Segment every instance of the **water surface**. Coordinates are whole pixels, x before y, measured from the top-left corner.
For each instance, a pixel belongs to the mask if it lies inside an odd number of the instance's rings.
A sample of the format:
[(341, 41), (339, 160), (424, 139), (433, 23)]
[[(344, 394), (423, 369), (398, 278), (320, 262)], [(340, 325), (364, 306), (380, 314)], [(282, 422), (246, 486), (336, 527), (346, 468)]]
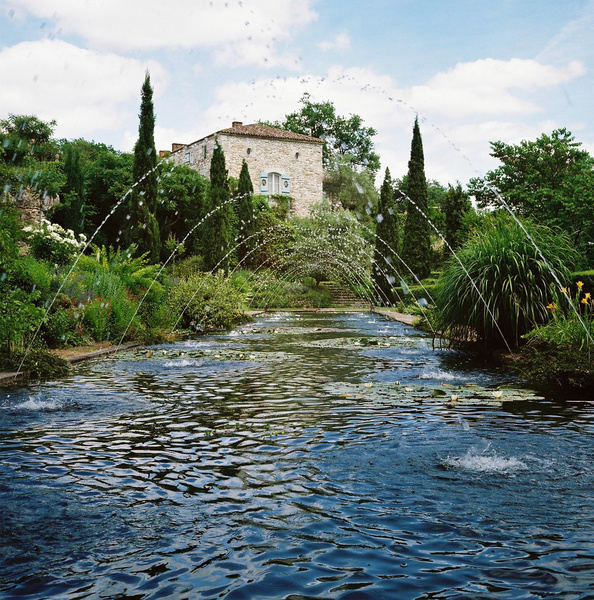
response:
[(498, 402), (498, 391), (511, 381), (505, 374), (477, 369), (465, 356), (432, 348), (431, 338), (410, 328), (366, 313), (337, 315), (268, 315), (241, 330), (118, 355), (80, 365), (72, 375), (60, 381), (0, 392), (0, 598), (135, 598), (379, 599), (480, 598), (594, 598), (594, 458), (592, 405), (567, 398), (562, 402), (525, 392), (514, 402)]

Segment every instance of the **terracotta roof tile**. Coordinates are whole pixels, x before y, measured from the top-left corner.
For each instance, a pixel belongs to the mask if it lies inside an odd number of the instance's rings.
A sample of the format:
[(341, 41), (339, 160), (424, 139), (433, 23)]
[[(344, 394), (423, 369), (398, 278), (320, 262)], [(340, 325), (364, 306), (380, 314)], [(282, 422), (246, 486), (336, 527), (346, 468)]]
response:
[(248, 125), (237, 125), (233, 127), (221, 130), (216, 133), (223, 134), (243, 136), (257, 137), (279, 139), (318, 143), (325, 143), (321, 139), (266, 125), (257, 123)]

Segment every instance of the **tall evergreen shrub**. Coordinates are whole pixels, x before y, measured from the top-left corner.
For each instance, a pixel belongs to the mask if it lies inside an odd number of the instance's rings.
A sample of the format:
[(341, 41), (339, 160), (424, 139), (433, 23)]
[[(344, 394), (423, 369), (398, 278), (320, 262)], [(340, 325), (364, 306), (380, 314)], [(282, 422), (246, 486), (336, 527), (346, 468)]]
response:
[(139, 119), (139, 134), (134, 149), (133, 178), (136, 185), (131, 198), (131, 216), (133, 221), (132, 230), (128, 232), (129, 243), (136, 242), (139, 246), (139, 250), (142, 254), (148, 251), (150, 259), (154, 262), (159, 261), (160, 247), (159, 227), (155, 216), (158, 191), (157, 175), (155, 169), (157, 162), (156, 150), (154, 140), (154, 126), (155, 122), (153, 100), (153, 92), (150, 81), (150, 76), (147, 71), (141, 91), (141, 103)]
[(408, 190), (407, 213), (405, 222), (402, 257), (419, 280), (430, 275), (430, 227), (427, 219), (428, 213), (428, 203), (427, 184), (424, 169), (424, 154), (418, 119), (417, 117), (414, 124), (408, 172)]
[(398, 230), (398, 216), (393, 196), (393, 185), (389, 169), (386, 168), (384, 180), (380, 192), (376, 230), (374, 255), (373, 276), (374, 288), (379, 292), (379, 300), (382, 304), (386, 302), (393, 303), (395, 299), (392, 290), (396, 282), (395, 269), (398, 260), (397, 256), (399, 239)]
[(211, 213), (203, 225), (204, 231), (204, 251), (205, 265), (208, 270), (221, 269), (228, 271), (230, 259), (224, 256), (229, 252), (234, 235), (234, 213), (230, 201), (230, 194), (224, 153), (218, 142), (213, 152), (210, 167), (210, 186), (207, 213)]

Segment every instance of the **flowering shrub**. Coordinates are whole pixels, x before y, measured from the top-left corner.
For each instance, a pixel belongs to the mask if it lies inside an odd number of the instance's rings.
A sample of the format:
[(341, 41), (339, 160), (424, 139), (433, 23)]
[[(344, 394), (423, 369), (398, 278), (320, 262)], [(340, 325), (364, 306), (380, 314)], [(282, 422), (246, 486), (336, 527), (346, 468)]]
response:
[(71, 229), (66, 230), (59, 225), (55, 224), (43, 219), (39, 226), (24, 226), (23, 230), (28, 236), (28, 242), (34, 257), (52, 262), (61, 265), (69, 263), (81, 250), (84, 246), (87, 238), (82, 234), (77, 237)]

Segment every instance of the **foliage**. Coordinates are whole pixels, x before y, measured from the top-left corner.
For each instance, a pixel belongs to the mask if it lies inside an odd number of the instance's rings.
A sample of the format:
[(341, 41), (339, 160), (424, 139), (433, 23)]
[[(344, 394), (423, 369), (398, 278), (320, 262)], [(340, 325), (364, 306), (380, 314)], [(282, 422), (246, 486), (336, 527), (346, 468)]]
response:
[(236, 194), (235, 210), (237, 226), (237, 239), (238, 243), (237, 250), (237, 258), (238, 262), (248, 266), (245, 261), (248, 254), (253, 248), (253, 243), (251, 237), (256, 232), (256, 222), (253, 201), (253, 186), (245, 158), (242, 163)]
[(98, 245), (124, 246), (124, 238), (131, 226), (132, 216), (124, 202), (116, 208), (132, 185), (132, 170), (133, 158), (131, 154), (117, 152), (112, 147), (83, 140), (77, 140), (68, 143), (74, 145), (80, 154), (80, 163), (84, 178), (83, 233), (89, 238), (94, 235), (93, 241)]
[(60, 265), (64, 265), (70, 263), (85, 245), (86, 237), (82, 234), (77, 238), (72, 230), (65, 230), (59, 225), (43, 219), (40, 224), (27, 226), (22, 230), (29, 234), (28, 241), (32, 255), (37, 258), (46, 260)]
[(594, 255), (594, 212), (592, 208), (594, 201), (594, 160), (568, 130), (563, 128), (552, 131), (551, 135), (543, 134), (534, 141), (523, 141), (516, 145), (510, 145), (499, 141), (491, 143), (491, 155), (501, 161), (502, 165), (486, 174), (484, 178), (475, 178), (470, 181), (469, 192), (475, 196), (480, 207), (502, 207), (499, 194), (517, 214), (534, 218), (543, 224), (553, 227), (559, 227), (572, 236), (580, 252), (589, 257), (590, 265)]
[(81, 154), (79, 148), (74, 144), (67, 143), (63, 147), (63, 168), (66, 179), (60, 203), (55, 207), (52, 220), (65, 228), (73, 230), (76, 235), (83, 232), (85, 216), (84, 212), (85, 206), (84, 177), (81, 165)]
[(547, 308), (553, 290), (557, 287), (555, 277), (564, 282), (569, 275), (568, 267), (575, 258), (575, 254), (567, 237), (545, 227), (526, 222), (524, 226), (544, 256), (544, 260), (518, 224), (506, 214), (495, 214), (484, 218), (483, 226), (458, 253), (459, 262), (452, 257), (446, 265), (439, 279), (436, 298), (441, 317), (441, 326), (445, 336), (455, 340), (471, 340), (477, 338), (488, 344), (517, 346), (522, 336), (535, 327), (550, 320), (550, 312)]
[(4, 151), (0, 156), (4, 155), (4, 161), (15, 166), (20, 166), (27, 163), (36, 162), (45, 162), (55, 160), (58, 150), (56, 142), (52, 138), (56, 125), (56, 121), (45, 122), (32, 115), (21, 115), (9, 114), (7, 119), (0, 120), (0, 145)]
[(359, 219), (370, 224), (377, 210), (378, 196), (374, 181), (374, 174), (370, 169), (357, 170), (350, 156), (338, 155), (328, 163), (324, 173), (323, 189), (331, 203), (356, 213)]
[(25, 353), (18, 354), (4, 359), (0, 356), (0, 368), (15, 371), (20, 368), (30, 377), (39, 378), (54, 378), (61, 377), (67, 374), (69, 370), (67, 362), (63, 359), (55, 355), (44, 349), (34, 348)]
[(223, 274), (220, 270), (216, 275), (208, 273), (198, 273), (180, 281), (172, 288), (167, 301), (167, 305), (172, 313), (179, 321), (178, 327), (199, 331), (212, 327), (229, 329), (244, 319), (242, 308), (243, 304), (243, 296)]
[(326, 308), (332, 305), (333, 297), (331, 292), (322, 286), (317, 286), (315, 279), (305, 277), (294, 280), (280, 276), (277, 272), (269, 270), (261, 270), (249, 280), (250, 292), (250, 307), (263, 309), (292, 308)]
[(147, 71), (141, 90), (141, 101), (138, 136), (134, 149), (133, 178), (136, 186), (131, 195), (131, 212), (133, 220), (132, 226), (128, 232), (128, 240), (137, 242), (141, 253), (148, 252), (153, 262), (159, 261), (161, 243), (158, 224), (155, 217), (157, 206), (157, 192), (158, 188), (156, 171), (157, 157), (154, 140), (154, 126), (155, 122), (152, 96), (153, 92), (150, 81), (150, 76)]
[(583, 282), (578, 281), (575, 294), (571, 295), (568, 288), (564, 288), (556, 295), (557, 301), (547, 305), (553, 317), (551, 322), (526, 334), (527, 343), (522, 349), (519, 362), (522, 372), (530, 379), (541, 384), (581, 388), (594, 390), (594, 303), (591, 291), (586, 291)]
[(281, 218), (285, 211), (279, 210), (278, 204), (272, 207), (268, 204), (269, 196), (258, 195), (253, 197), (255, 220), (255, 233), (250, 242), (251, 247), (244, 263), (237, 263), (243, 267), (257, 268), (261, 265), (279, 266), (294, 238), (294, 229), (290, 223)]
[(422, 279), (428, 276), (430, 272), (431, 252), (429, 226), (427, 219), (428, 211), (427, 186), (424, 169), (424, 158), (421, 134), (417, 117), (414, 124), (408, 173), (407, 206), (407, 213), (405, 222), (402, 255), (403, 259), (414, 273), (417, 279)]
[(173, 249), (166, 247), (166, 240), (170, 238), (175, 239), (179, 242), (184, 241), (183, 248), (178, 248), (177, 254), (182, 256), (186, 252), (191, 255), (201, 252), (198, 224), (205, 211), (206, 198), (208, 187), (208, 180), (195, 170), (185, 165), (175, 165), (170, 162), (160, 162), (158, 181), (159, 185), (158, 194), (157, 219), (159, 223), (162, 247), (161, 260), (166, 261)]
[[(455, 251), (462, 245), (468, 235), (468, 231), (466, 227), (465, 216), (471, 209), (471, 203), (468, 195), (462, 189), (459, 183), (454, 187), (450, 185), (446, 194), (443, 207), (445, 215), (445, 238), (451, 249)], [(444, 250), (448, 256), (451, 250), (446, 247)]]
[(206, 268), (210, 270), (221, 268), (228, 272), (230, 257), (224, 258), (231, 248), (231, 242), (234, 237), (234, 216), (233, 209), (230, 203), (230, 193), (227, 180), (227, 173), (224, 153), (218, 142), (213, 152), (210, 167), (210, 187), (207, 206), (208, 216), (202, 227), (204, 242), (203, 251)]
[(387, 302), (393, 304), (395, 299), (392, 289), (397, 280), (394, 274), (394, 268), (397, 264), (397, 258), (399, 247), (399, 216), (396, 209), (393, 197), (392, 181), (390, 175), (389, 169), (386, 169), (383, 183), (380, 192), (380, 199), (378, 209), (374, 252), (373, 279), (374, 287), (383, 293), (377, 298), (380, 304)]
[(352, 164), (361, 169), (367, 169), (374, 175), (380, 167), (379, 156), (374, 152), (372, 139), (377, 133), (373, 127), (364, 127), (362, 118), (358, 115), (352, 115), (345, 117), (337, 115), (335, 107), (330, 101), (313, 103), (309, 94), (305, 93), (300, 100), (301, 107), (298, 111), (288, 114), (282, 123), (276, 123), (272, 125), (291, 131), (322, 139), (326, 142), (323, 149), (323, 166), (328, 167), (337, 156), (350, 156)]
[(29, 293), (17, 287), (11, 289), (4, 283), (0, 283), (0, 355), (9, 357), (24, 352), (29, 345), (35, 332), (41, 323), (44, 315), (43, 309), (35, 304), (40, 296), (39, 291)]
[(311, 216), (307, 218), (293, 218), (292, 223), (295, 231), (294, 239), (288, 247), (281, 264), (281, 268), (284, 272), (295, 273), (302, 277), (313, 277), (316, 281), (329, 280), (350, 284), (357, 280), (367, 279), (371, 271), (372, 248), (370, 240), (366, 239), (364, 227), (347, 211), (339, 210), (324, 201), (313, 206), (310, 212)]

